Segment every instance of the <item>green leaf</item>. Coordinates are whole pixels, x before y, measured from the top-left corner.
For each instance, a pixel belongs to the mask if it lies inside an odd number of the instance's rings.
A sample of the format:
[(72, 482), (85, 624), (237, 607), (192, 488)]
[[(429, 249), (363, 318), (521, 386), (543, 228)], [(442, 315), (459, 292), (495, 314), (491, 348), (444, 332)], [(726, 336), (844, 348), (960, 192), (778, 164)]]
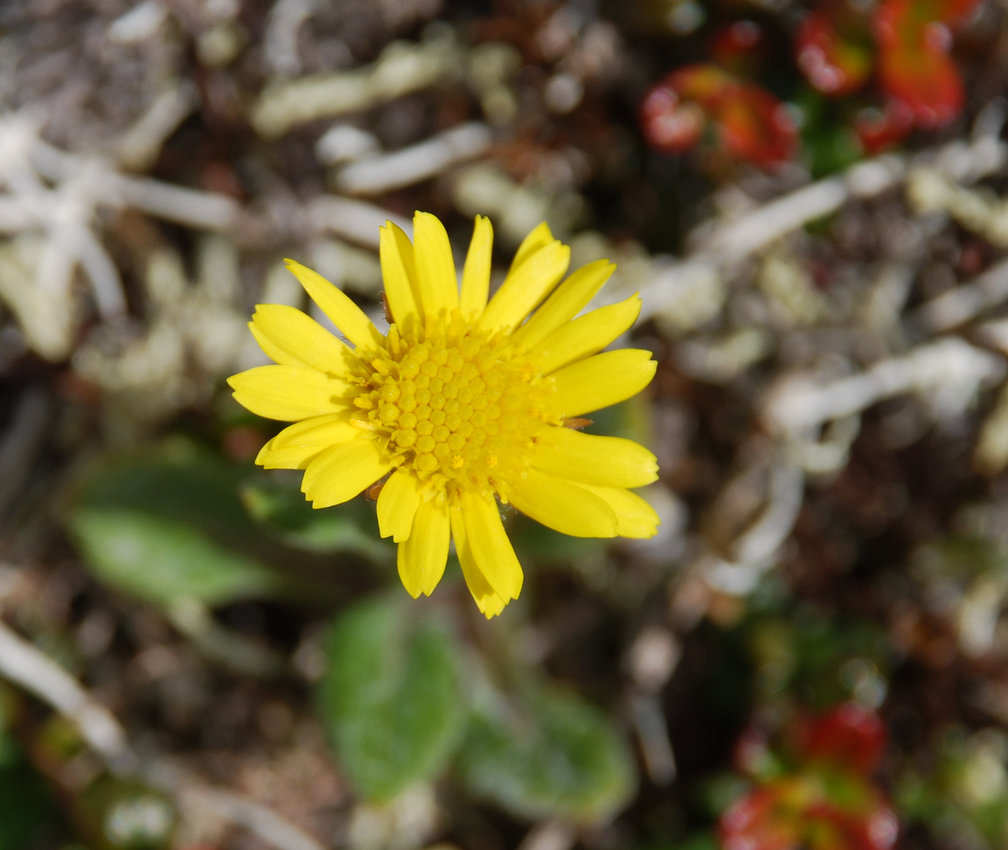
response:
[(525, 693), (521, 704), (501, 696), (496, 704), (478, 709), (460, 753), (459, 767), (464, 782), (474, 793), (495, 802), (513, 814), (531, 819), (554, 816), (587, 821), (604, 820), (619, 810), (633, 795), (636, 783), (633, 763), (625, 741), (603, 714), (574, 695), (550, 686), (541, 686)]
[(385, 802), (413, 783), (433, 777), (448, 762), (464, 728), (465, 705), (461, 689), (460, 663), (454, 640), (441, 623), (417, 613), (416, 603), (398, 596), (367, 601), (346, 611), (333, 624), (325, 644), (328, 670), (320, 684), (319, 697), (320, 711), (334, 748), (347, 775), (362, 797)]
[(263, 593), (278, 585), (278, 579), (263, 562), (246, 551), (255, 530), (236, 495), (237, 479), (241, 472), (208, 455), (188, 449), (171, 448), (158, 454), (110, 462), (97, 469), (83, 485), (68, 512), (68, 527), (85, 561), (99, 579), (113, 588), (165, 607), (181, 598), (195, 598), (213, 606)]
[[(352, 552), (376, 561), (388, 561), (395, 548), (378, 538), (373, 506), (360, 498), (333, 510), (314, 510), (298, 488), (272, 477), (265, 481), (261, 480), (241, 486), (240, 497), (251, 518), (260, 524), (262, 528), (292, 547), (315, 553)], [(364, 529), (369, 526), (374, 527), (370, 533)]]
[(22, 850), (27, 847), (41, 846), (40, 839), (44, 836), (52, 840), (54, 824), (59, 823), (55, 805), (49, 789), (29, 764), (18, 745), (4, 733), (0, 732), (0, 800), (0, 850)]

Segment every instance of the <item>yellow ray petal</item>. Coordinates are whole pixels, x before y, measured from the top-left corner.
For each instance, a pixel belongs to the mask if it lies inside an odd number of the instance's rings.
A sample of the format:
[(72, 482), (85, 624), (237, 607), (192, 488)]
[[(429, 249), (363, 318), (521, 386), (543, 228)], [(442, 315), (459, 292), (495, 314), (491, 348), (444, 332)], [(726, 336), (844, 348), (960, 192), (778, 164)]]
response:
[(517, 509), (544, 525), (571, 536), (608, 538), (616, 535), (617, 519), (606, 502), (579, 484), (530, 468), (524, 478), (508, 483), (507, 498)]
[(657, 480), (657, 459), (648, 449), (631, 440), (610, 436), (588, 434), (561, 427), (549, 427), (539, 435), (529, 457), (531, 464), (542, 472), (573, 481), (620, 488), (643, 486)]
[(634, 395), (649, 384), (655, 373), (658, 364), (651, 360), (651, 353), (645, 350), (633, 349), (622, 349), (603, 353), (569, 364), (551, 375), (555, 381), (555, 391), (548, 403), (559, 418), (569, 418), (600, 409), (624, 400)]
[(384, 537), (392, 536), (394, 542), (401, 542), (409, 537), (414, 524), (414, 518), (421, 501), (418, 478), (402, 470), (395, 470), (384, 484), (378, 498), (376, 508), (380, 534)]
[(513, 340), (522, 349), (530, 348), (570, 320), (589, 303), (615, 270), (616, 266), (603, 258), (593, 262), (575, 271), (563, 281), (529, 320), (514, 332)]
[(286, 427), (275, 435), (270, 442), (274, 448), (283, 449), (319, 444), (331, 436), (334, 443), (362, 435), (361, 429), (350, 422), (350, 410), (339, 413), (322, 415), (300, 421)]
[(570, 258), (570, 248), (557, 240), (542, 247), (510, 271), (476, 323), (478, 329), (488, 332), (499, 330), (511, 331), (549, 294), (566, 272)]
[(463, 513), (459, 503), (453, 503), (449, 510), (451, 530), (460, 564), (466, 584), (480, 611), (488, 619), (498, 615), (506, 605), (509, 600), (495, 590), (486, 579), (477, 563), (468, 543)]
[(364, 312), (342, 291), (315, 271), (291, 259), (285, 259), (284, 263), (301, 284), (310, 297), (355, 347), (370, 351), (380, 343), (381, 335)]
[(432, 320), (459, 307), (458, 284), (453, 256), (448, 236), (442, 223), (433, 215), (418, 211), (414, 217), (414, 256), (417, 288), (420, 304), (426, 317)]
[(354, 440), (339, 444), (327, 449), (310, 461), (306, 469), (302, 483), (301, 490), (317, 509), (345, 502), (359, 494), (389, 471), (391, 463), (369, 436), (360, 436)]
[(385, 291), (393, 321), (402, 324), (409, 324), (411, 316), (419, 319), (420, 313), (416, 296), (413, 248), (406, 234), (394, 223), (387, 221), (384, 227), (379, 228), (379, 249), (381, 270)]
[(487, 302), (492, 261), (492, 251), (493, 235), (492, 226), (489, 219), (483, 216), (476, 216), (472, 238), (466, 257), (463, 272), (460, 300), (460, 309), (462, 314), (470, 319), (482, 312)]
[(360, 435), (360, 429), (352, 425), (347, 414), (341, 413), (313, 417), (291, 425), (281, 431), (264, 445), (256, 457), (255, 463), (268, 469), (284, 468), (291, 469), (304, 469), (308, 462), (323, 450), (335, 444), (350, 440)]
[(288, 305), (274, 304), (257, 305), (249, 326), (253, 335), (264, 352), (279, 364), (309, 366), (327, 373), (345, 376), (349, 374), (354, 355), (348, 347), (302, 311)]
[(623, 301), (597, 309), (563, 325), (535, 346), (530, 353), (537, 368), (547, 374), (567, 364), (593, 354), (606, 346), (633, 325), (639, 314), (642, 302), (637, 294)]
[(465, 525), (465, 538), (472, 557), (479, 570), (495, 592), (507, 599), (517, 598), (523, 584), (523, 572), (502, 524), (496, 500), (471, 492), (463, 492), (459, 498)]
[(421, 593), (429, 595), (438, 584), (445, 570), (450, 540), (450, 523), (446, 503), (431, 500), (420, 503), (413, 521), (413, 528), (408, 538), (398, 546), (397, 567), (402, 582), (407, 591), (415, 598)]
[(244, 371), (227, 379), (237, 402), (259, 416), (284, 421), (294, 421), (323, 414), (340, 412), (347, 408), (350, 386), (345, 382), (310, 367), (287, 365), (267, 365)]
[(648, 538), (654, 536), (660, 523), (660, 519), (655, 511), (641, 496), (626, 489), (588, 485), (583, 486), (606, 501), (618, 519), (617, 532), (619, 536), (631, 538)]
[(547, 223), (542, 222), (526, 235), (518, 247), (509, 270), (509, 274), (541, 248), (556, 241)]

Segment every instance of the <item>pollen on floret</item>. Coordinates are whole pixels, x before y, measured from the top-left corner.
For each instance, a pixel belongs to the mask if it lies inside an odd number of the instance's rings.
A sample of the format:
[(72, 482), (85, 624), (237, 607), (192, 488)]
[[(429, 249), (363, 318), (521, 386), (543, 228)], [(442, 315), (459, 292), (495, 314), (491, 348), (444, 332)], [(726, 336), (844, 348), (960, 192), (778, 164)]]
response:
[(464, 489), (492, 490), (495, 477), (522, 475), (528, 448), (539, 429), (555, 423), (542, 416), (544, 395), (550, 391), (551, 379), (539, 377), (523, 355), (519, 355), (506, 337), (497, 337), (468, 328), (457, 315), (437, 327), (403, 329), (393, 326), (383, 349), (373, 360), (354, 405), (367, 412), (368, 423), (398, 467), (412, 472), (435, 494)]

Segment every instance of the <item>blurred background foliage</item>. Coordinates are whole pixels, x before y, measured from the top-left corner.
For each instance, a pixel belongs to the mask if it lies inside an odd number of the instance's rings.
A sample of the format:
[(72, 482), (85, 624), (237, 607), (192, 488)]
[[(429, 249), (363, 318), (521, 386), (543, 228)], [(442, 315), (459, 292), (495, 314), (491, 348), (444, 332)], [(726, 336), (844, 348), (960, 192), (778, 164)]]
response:
[[(331, 847), (519, 850), (998, 850), (1008, 845), (1008, 261), (1005, 4), (999, 0), (633, 0), (207, 0), (9, 0), (0, 5), (0, 850), (318, 850)], [(596, 416), (598, 430), (639, 439), (657, 452), (663, 477), (645, 493), (664, 519), (656, 539), (615, 542), (567, 539), (505, 511), (527, 577), (521, 598), (490, 623), (476, 613), (454, 561), (432, 599), (409, 600), (367, 499), (316, 513), (302, 499), (297, 475), (255, 469), (251, 459), (277, 428), (237, 408), (222, 379), (262, 360), (245, 326), (256, 302), (307, 304), (279, 260), (291, 255), (321, 270), (381, 321), (378, 225), (434, 211), (462, 247), (477, 212), (494, 219), (498, 274), (525, 233), (544, 219), (573, 249), (573, 265), (606, 256), (619, 264), (608, 299), (639, 291), (645, 305), (634, 343), (654, 350), (660, 371), (646, 395)]]

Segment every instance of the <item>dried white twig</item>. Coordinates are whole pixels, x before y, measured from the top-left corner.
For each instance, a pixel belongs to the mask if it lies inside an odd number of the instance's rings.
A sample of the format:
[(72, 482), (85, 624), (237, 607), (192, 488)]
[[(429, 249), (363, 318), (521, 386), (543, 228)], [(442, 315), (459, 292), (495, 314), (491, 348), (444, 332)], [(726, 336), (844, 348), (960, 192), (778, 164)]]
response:
[(334, 117), (374, 106), (428, 86), (442, 77), (457, 74), (462, 66), (458, 49), (449, 35), (442, 33), (420, 44), (394, 42), (388, 45), (376, 62), (367, 67), (330, 74), (313, 76), (277, 84), (266, 89), (254, 111), (253, 122), (259, 133), (269, 137), (279, 137), (296, 125), (321, 118)]
[(763, 574), (774, 565), (778, 551), (792, 530), (803, 502), (804, 476), (800, 468), (782, 458), (768, 468), (770, 474), (766, 505), (758, 517), (734, 542), (731, 561), (709, 553), (701, 558), (704, 578), (713, 587), (733, 595), (744, 595), (752, 591)]
[(129, 169), (144, 169), (154, 163), (166, 140), (192, 111), (198, 102), (196, 87), (189, 80), (174, 85), (157, 95), (147, 109), (119, 140), (117, 157), (120, 164)]
[(577, 842), (577, 830), (568, 822), (556, 820), (548, 820), (534, 826), (525, 837), (519, 846), (517, 850), (568, 850)]
[(971, 281), (951, 289), (921, 306), (910, 318), (932, 333), (945, 332), (961, 325), (1008, 300), (1008, 259), (991, 267)]
[(133, 44), (138, 43), (152, 36), (168, 18), (168, 9), (166, 5), (156, 0), (144, 0), (128, 11), (112, 21), (107, 30), (108, 37), (111, 42), (119, 44)]
[(191, 782), (189, 777), (179, 777), (172, 790), (181, 798), (192, 797), (194, 804), (205, 807), (209, 805), (219, 817), (244, 829), (278, 850), (325, 850), (321, 844), (302, 830), (279, 815), (274, 811), (250, 799), (226, 790)]
[(668, 731), (668, 721), (662, 709), (660, 699), (653, 694), (638, 693), (631, 698), (631, 716), (634, 729), (640, 742), (640, 748), (645, 770), (653, 783), (660, 785), (667, 785), (675, 779), (677, 772), (677, 764)]
[(240, 207), (233, 199), (224, 195), (177, 186), (150, 178), (134, 177), (121, 174), (108, 162), (65, 152), (37, 139), (31, 150), (31, 162), (42, 176), (53, 182), (61, 182), (80, 172), (85, 164), (91, 169), (93, 185), (100, 189), (92, 199), (94, 203), (115, 208), (135, 208), (160, 218), (187, 225), (195, 229), (231, 231), (237, 223)]
[(310, 226), (315, 232), (321, 233), (330, 232), (359, 244), (378, 248), (379, 229), (388, 219), (408, 230), (410, 225), (408, 221), (378, 206), (362, 201), (332, 196), (322, 196), (309, 203), (307, 209)]
[(902, 356), (889, 358), (877, 363), (860, 373), (825, 382), (807, 374), (787, 377), (769, 393), (763, 412), (764, 420), (780, 434), (796, 436), (812, 435), (823, 424), (859, 413), (883, 399), (917, 391), (934, 406), (939, 417), (959, 414), (973, 401), (980, 388), (995, 384), (1003, 378), (1006, 368), (1004, 359), (956, 338), (941, 338), (933, 342), (922, 345)]
[(89, 746), (104, 757), (112, 768), (118, 770), (136, 770), (139, 762), (129, 748), (123, 729), (109, 711), (92, 699), (76, 680), (46, 655), (20, 637), (0, 621), (0, 676), (30, 692), (74, 723)]
[(278, 850), (325, 850), (319, 842), (269, 808), (230, 791), (205, 785), (199, 779), (160, 760), (140, 759), (130, 746), (123, 728), (111, 713), (97, 702), (76, 680), (45, 654), (19, 636), (0, 620), (0, 676), (33, 694), (75, 724), (89, 747), (102, 756), (115, 773), (137, 776), (175, 797), (182, 803), (210, 806), (218, 817), (243, 828)]
[(344, 167), (337, 176), (337, 185), (341, 190), (355, 194), (376, 194), (410, 185), (437, 175), (456, 163), (480, 156), (489, 148), (492, 138), (490, 131), (483, 123), (472, 122), (457, 126), (414, 145), (389, 154), (360, 160)]
[(738, 218), (720, 222), (691, 238), (696, 247), (688, 262), (705, 261), (718, 266), (735, 263), (761, 250), (787, 234), (837, 210), (851, 199), (873, 197), (898, 185), (915, 166), (929, 165), (948, 178), (962, 182), (973, 181), (1001, 170), (1008, 161), (1008, 144), (984, 133), (969, 142), (955, 141), (933, 151), (926, 151), (911, 158), (888, 154), (856, 164), (842, 174), (815, 182), (746, 212)]

